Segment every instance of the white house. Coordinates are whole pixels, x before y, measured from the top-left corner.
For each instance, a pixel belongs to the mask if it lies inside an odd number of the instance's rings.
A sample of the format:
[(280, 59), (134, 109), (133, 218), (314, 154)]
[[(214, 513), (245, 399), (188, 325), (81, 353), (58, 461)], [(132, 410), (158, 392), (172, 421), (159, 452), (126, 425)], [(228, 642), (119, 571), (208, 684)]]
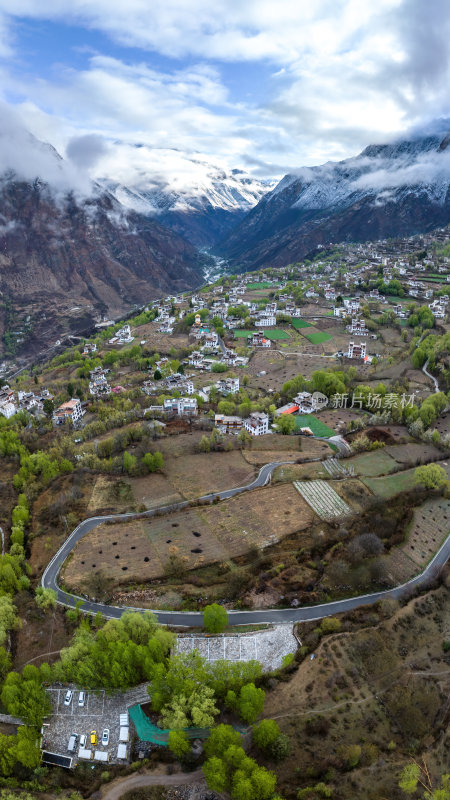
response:
[(230, 378), (220, 379), (218, 380), (215, 385), (218, 390), (224, 394), (234, 394), (239, 392), (239, 378)]
[(198, 412), (197, 399), (190, 397), (182, 397), (180, 398), (168, 398), (164, 400), (163, 408), (166, 413), (174, 413), (180, 416), (196, 416)]
[(257, 436), (264, 435), (269, 433), (269, 417), (267, 414), (260, 412), (251, 412), (249, 418), (244, 421), (244, 426), (247, 431), (253, 436)]
[(313, 413), (322, 409), (327, 403), (329, 399), (317, 391), (313, 394), (305, 391), (294, 396), (293, 403), (298, 406), (299, 413), (306, 414)]
[(271, 348), (271, 343), (270, 339), (266, 338), (263, 331), (256, 331), (248, 337), (248, 344), (253, 347)]
[(237, 416), (229, 416), (221, 414), (215, 414), (215, 426), (221, 433), (228, 434), (238, 434), (243, 427), (244, 424), (242, 418)]
[(364, 360), (366, 357), (366, 343), (364, 342), (359, 343), (349, 342), (349, 347), (347, 357), (351, 359), (360, 359)]
[(55, 424), (62, 424), (69, 420), (71, 420), (74, 425), (81, 419), (85, 412), (82, 407), (81, 401), (77, 398), (71, 398), (70, 400), (62, 404), (53, 414), (53, 420)]

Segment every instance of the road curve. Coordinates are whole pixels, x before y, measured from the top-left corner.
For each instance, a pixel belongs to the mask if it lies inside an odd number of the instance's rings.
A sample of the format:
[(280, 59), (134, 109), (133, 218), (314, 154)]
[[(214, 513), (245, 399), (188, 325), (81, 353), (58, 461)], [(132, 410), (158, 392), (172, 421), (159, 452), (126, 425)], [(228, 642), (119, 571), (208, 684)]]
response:
[[(269, 609), (249, 611), (229, 611), (230, 621), (234, 624), (272, 623), (276, 624), (318, 620), (324, 617), (350, 611), (360, 606), (369, 605), (386, 598), (401, 598), (418, 587), (427, 583), (437, 575), (450, 557), (450, 533), (439, 550), (421, 573), (405, 583), (390, 589), (313, 606), (304, 606), (293, 609)], [(57, 580), (61, 568), (79, 540), (100, 523), (107, 521), (120, 521), (131, 517), (138, 518), (150, 517), (163, 513), (180, 510), (189, 506), (191, 501), (182, 502), (139, 513), (132, 513), (99, 516), (86, 519), (77, 526), (50, 561), (42, 576), (41, 585), (56, 592), (58, 604), (73, 608), (81, 601), (83, 611), (94, 615), (99, 612), (108, 618), (120, 618), (125, 611), (134, 611), (142, 613), (150, 610), (136, 607), (114, 606), (99, 603), (66, 593), (59, 586)], [(263, 486), (269, 481), (274, 470), (278, 467), (293, 462), (271, 462), (262, 467), (254, 481), (247, 485), (202, 496), (199, 501), (212, 502), (215, 498), (226, 499), (247, 491)], [(203, 612), (187, 612), (152, 610), (160, 623), (179, 627), (203, 627)]]
[(430, 378), (434, 385), (434, 393), (438, 393), (440, 391), (439, 389), (439, 385), (437, 380), (433, 375), (429, 373), (427, 369), (429, 361), (429, 359), (427, 359), (425, 363), (422, 367), (422, 370), (425, 375), (429, 378)]
[(113, 783), (102, 792), (102, 800), (116, 800), (129, 791), (150, 786), (176, 786), (200, 782), (204, 778), (202, 770), (198, 770), (188, 773), (177, 773), (170, 775), (163, 775), (147, 774), (131, 775)]

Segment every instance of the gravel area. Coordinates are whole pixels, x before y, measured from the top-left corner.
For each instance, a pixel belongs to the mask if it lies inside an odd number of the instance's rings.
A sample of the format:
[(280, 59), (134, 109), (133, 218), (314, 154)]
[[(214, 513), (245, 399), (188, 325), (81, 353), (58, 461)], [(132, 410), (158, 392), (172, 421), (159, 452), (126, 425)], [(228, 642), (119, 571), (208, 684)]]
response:
[(232, 661), (248, 661), (254, 659), (260, 661), (265, 671), (269, 671), (279, 668), (282, 664), (283, 657), (289, 653), (295, 653), (298, 643), (294, 636), (291, 624), (282, 624), (266, 630), (237, 634), (223, 634), (219, 636), (203, 636), (192, 634), (178, 636), (177, 652), (189, 652), (194, 649), (198, 650), (203, 657), (210, 661), (225, 659)]

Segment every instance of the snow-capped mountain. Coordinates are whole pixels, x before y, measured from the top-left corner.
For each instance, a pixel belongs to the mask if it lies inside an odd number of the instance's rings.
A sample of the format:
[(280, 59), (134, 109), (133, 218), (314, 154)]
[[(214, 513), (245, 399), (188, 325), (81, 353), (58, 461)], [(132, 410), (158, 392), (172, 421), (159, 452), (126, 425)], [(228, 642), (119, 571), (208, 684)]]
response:
[(249, 268), (265, 265), (281, 265), (301, 259), (318, 245), (348, 241), (361, 241), (422, 232), (450, 222), (450, 136), (428, 135), (384, 145), (370, 145), (356, 157), (315, 167), (305, 167), (285, 176), (271, 192), (267, 193), (219, 247), (219, 251), (228, 258)]
[[(116, 198), (74, 168), (51, 146), (40, 141), (16, 124), (9, 126), (2, 124), (0, 129), (0, 293), (3, 302), (0, 309), (1, 353), (5, 342), (9, 343), (9, 355), (38, 352), (64, 333), (85, 330), (104, 315), (110, 318), (124, 314), (131, 308), (167, 291), (179, 291), (201, 284), (206, 259), (186, 240), (161, 225), (158, 217), (152, 218), (122, 206)], [(22, 319), (27, 320), (28, 335), (14, 336)]]
[(211, 246), (238, 224), (240, 220), (274, 185), (276, 181), (261, 181), (248, 175), (238, 168), (228, 171), (201, 158), (196, 158), (174, 150), (151, 150), (143, 147), (138, 151), (143, 157), (142, 169), (125, 182), (107, 180), (107, 187), (122, 205), (149, 216), (158, 216), (158, 221), (182, 235), (192, 243), (202, 248)]

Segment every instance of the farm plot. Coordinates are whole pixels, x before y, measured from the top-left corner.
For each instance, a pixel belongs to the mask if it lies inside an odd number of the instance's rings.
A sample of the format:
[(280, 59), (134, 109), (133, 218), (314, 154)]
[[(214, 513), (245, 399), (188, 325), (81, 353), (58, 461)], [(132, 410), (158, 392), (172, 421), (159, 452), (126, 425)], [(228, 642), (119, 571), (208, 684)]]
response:
[(332, 339), (333, 337), (332, 335), (325, 332), (315, 330), (317, 331), (306, 332), (302, 332), (305, 337), (313, 344), (318, 344), (326, 342)]
[(90, 589), (101, 579), (109, 580), (114, 585), (137, 582), (142, 583), (162, 576), (171, 557), (181, 560), (187, 570), (242, 555), (254, 547), (266, 547), (299, 530), (305, 529), (312, 523), (313, 515), (308, 505), (289, 484), (266, 488), (237, 496), (215, 506), (205, 506), (151, 519), (136, 519), (126, 523), (100, 524), (78, 543), (64, 570), (64, 582), (72, 588)]
[(299, 430), (306, 427), (310, 428), (315, 436), (319, 436), (328, 438), (335, 435), (335, 431), (330, 428), (315, 416), (306, 414), (308, 415), (299, 415), (295, 416), (295, 421), (296, 425), (295, 430)]
[(300, 329), (312, 327), (311, 323), (310, 323), (303, 319), (297, 318), (291, 318), (291, 323), (293, 327), (297, 330), (302, 330)]
[(351, 509), (337, 493), (327, 481), (316, 480), (314, 481), (295, 481), (293, 485), (311, 507), (322, 519), (329, 520), (348, 515), (352, 513)]
[(399, 464), (418, 464), (427, 462), (431, 459), (439, 459), (441, 455), (440, 451), (431, 444), (423, 443), (407, 443), (409, 444), (389, 445), (385, 447), (385, 452), (394, 458)]
[(397, 473), (384, 477), (366, 477), (362, 478), (362, 482), (375, 494), (386, 500), (404, 491), (408, 491), (414, 487), (414, 469), (410, 469), (402, 472)]
[(245, 460), (239, 450), (227, 452), (197, 453), (185, 457), (168, 459), (165, 465), (164, 470), (171, 484), (177, 492), (187, 499), (194, 499), (208, 493), (221, 491), (251, 482), (254, 477), (254, 471)]
[(419, 566), (424, 566), (439, 548), (443, 541), (450, 532), (450, 500), (442, 498), (434, 498), (427, 501), (414, 510), (414, 515), (407, 542), (401, 548), (403, 552)]
[[(290, 338), (288, 333), (284, 330), (277, 328), (272, 329), (264, 329), (264, 334), (266, 338), (272, 341), (288, 339)], [(248, 337), (255, 332), (251, 330), (234, 330), (234, 337), (239, 338)]]
[(346, 459), (345, 464), (354, 467), (355, 473), (367, 477), (383, 475), (392, 472), (397, 468), (397, 464), (393, 457), (386, 452), (387, 448), (377, 450), (362, 454), (350, 459)]

